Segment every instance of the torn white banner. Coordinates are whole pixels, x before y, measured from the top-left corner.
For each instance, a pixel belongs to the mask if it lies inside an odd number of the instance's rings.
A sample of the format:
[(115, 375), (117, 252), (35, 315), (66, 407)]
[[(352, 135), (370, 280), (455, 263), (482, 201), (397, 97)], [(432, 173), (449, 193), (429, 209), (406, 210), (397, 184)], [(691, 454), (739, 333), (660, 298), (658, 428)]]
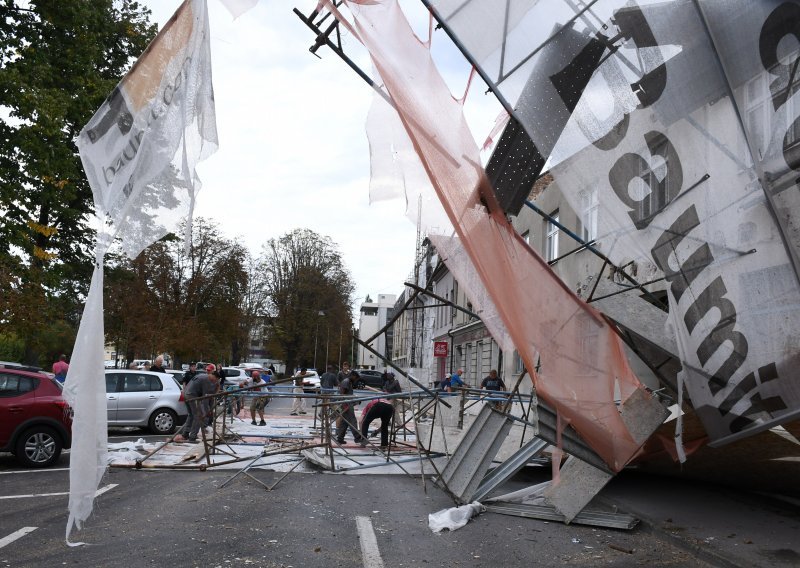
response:
[(161, 237), (175, 231), (182, 220), (190, 218), (193, 203), (200, 185), (195, 172), (195, 165), (218, 148), (212, 83), (208, 20), (206, 0), (185, 0), (165, 26), (81, 132), (77, 143), (85, 171), (93, 192), (98, 228), (95, 269), (64, 389), (64, 396), (74, 409), (73, 443), (70, 470), (70, 514), (66, 530), (67, 540), (74, 524), (79, 528), (91, 512), (96, 489), (105, 471), (107, 448), (107, 414), (103, 366), (104, 338), (102, 288), (104, 256), (114, 238), (118, 238), (125, 253), (132, 258)]

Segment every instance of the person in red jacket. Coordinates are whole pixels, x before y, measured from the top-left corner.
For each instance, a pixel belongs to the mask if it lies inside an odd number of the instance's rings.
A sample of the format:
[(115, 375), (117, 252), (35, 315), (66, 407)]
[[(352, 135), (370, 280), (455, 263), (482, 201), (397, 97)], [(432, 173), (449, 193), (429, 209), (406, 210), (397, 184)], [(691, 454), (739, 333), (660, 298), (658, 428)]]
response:
[(375, 420), (379, 418), (381, 421), (380, 429), (381, 439), (380, 447), (384, 448), (389, 446), (389, 428), (394, 412), (392, 404), (382, 399), (376, 399), (367, 404), (362, 413), (361, 434), (360, 446), (364, 448), (367, 444), (369, 426)]

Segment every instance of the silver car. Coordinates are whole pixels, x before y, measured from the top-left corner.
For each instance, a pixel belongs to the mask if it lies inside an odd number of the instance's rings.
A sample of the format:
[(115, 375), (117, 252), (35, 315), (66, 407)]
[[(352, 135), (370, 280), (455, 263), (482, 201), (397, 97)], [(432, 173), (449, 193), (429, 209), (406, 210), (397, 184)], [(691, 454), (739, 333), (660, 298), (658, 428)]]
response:
[(171, 434), (179, 424), (184, 422), (188, 413), (181, 388), (175, 378), (171, 374), (136, 370), (105, 370), (109, 426), (133, 426), (146, 427), (156, 434)]

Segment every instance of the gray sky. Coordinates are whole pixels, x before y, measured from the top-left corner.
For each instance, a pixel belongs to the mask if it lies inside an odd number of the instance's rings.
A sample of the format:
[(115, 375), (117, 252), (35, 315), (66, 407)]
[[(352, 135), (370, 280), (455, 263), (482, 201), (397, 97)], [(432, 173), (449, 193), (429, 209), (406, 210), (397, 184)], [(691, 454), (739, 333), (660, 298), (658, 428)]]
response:
[[(208, 0), (215, 98), (220, 145), (218, 152), (197, 167), (203, 184), (195, 215), (217, 219), (226, 237), (239, 239), (256, 255), (264, 242), (299, 227), (309, 228), (336, 241), (356, 285), (356, 310), (367, 293), (374, 299), (379, 293), (398, 294), (413, 265), (416, 226), (405, 217), (405, 200), (386, 201), (369, 204), (369, 152), (364, 126), (372, 95), (371, 89), (328, 48), (319, 49), (320, 60), (308, 52), (315, 36), (292, 12), (293, 6), (308, 14), (317, 3), (313, 0), (260, 0), (257, 6), (234, 21), (218, 0)], [(475, 137), (482, 144), (500, 109), (493, 97), (483, 94), (486, 85), (475, 79), (465, 109)], [(442, 31), (435, 33), (433, 53), (456, 95), (460, 97), (468, 79), (469, 67)], [(144, 0), (160, 29), (179, 5), (181, 0)], [(355, 38), (344, 36), (345, 50), (368, 73), (371, 69), (369, 61)], [(427, 19), (420, 1), (403, 2), (417, 29), (427, 30)]]

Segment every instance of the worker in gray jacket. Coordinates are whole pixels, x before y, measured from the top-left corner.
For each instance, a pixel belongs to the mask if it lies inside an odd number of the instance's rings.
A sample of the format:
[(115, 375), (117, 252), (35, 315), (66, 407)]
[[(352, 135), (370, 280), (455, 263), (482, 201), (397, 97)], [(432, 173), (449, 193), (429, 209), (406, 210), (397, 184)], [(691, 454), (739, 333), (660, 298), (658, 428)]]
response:
[(189, 411), (189, 415), (183, 429), (183, 433), (187, 438), (189, 442), (196, 442), (198, 433), (208, 415), (213, 407), (213, 398), (201, 398), (217, 392), (220, 379), (219, 373), (214, 369), (213, 365), (209, 365), (205, 372), (197, 374), (189, 383), (184, 390), (184, 394)]

